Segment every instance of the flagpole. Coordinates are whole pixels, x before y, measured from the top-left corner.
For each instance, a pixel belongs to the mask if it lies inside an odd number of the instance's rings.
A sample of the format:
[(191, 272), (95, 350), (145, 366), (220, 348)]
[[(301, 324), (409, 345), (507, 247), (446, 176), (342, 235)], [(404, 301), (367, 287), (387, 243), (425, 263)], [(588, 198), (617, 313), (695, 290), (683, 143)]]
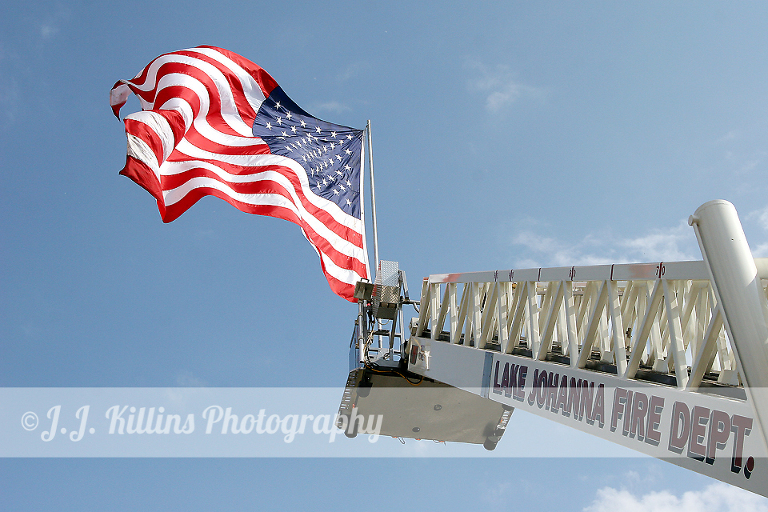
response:
[(374, 242), (375, 270), (374, 272), (378, 272), (379, 264), (378, 236), (377, 225), (376, 206), (373, 162), (372, 149), (371, 122), (369, 119), (366, 126), (368, 147), (368, 157), (369, 163), (370, 181), (372, 209), (372, 223)]

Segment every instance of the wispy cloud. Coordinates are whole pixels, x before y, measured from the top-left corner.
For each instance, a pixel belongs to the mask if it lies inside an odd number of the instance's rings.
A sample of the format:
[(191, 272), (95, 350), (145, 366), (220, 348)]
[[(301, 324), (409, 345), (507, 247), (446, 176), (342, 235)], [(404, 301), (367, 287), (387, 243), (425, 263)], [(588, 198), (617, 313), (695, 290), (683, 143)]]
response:
[(59, 33), (59, 29), (58, 25), (53, 22), (53, 19), (48, 22), (44, 23), (40, 25), (39, 30), (40, 35), (42, 39), (49, 39)]
[(740, 137), (740, 133), (738, 131), (734, 130), (730, 130), (730, 131), (723, 135), (723, 136), (716, 140), (716, 143), (721, 143), (735, 140)]
[(768, 154), (765, 150), (763, 142), (766, 128), (762, 125), (742, 128), (741, 130), (730, 130), (722, 136), (714, 141), (717, 151), (723, 152), (718, 155), (723, 160), (717, 165), (720, 170), (728, 169), (741, 180), (745, 180), (750, 176), (756, 176), (761, 180), (765, 165)]
[(747, 214), (745, 218), (748, 220), (756, 220), (759, 224), (764, 230), (768, 231), (768, 206), (751, 212)]
[(347, 81), (360, 75), (371, 68), (370, 64), (366, 62), (356, 62), (348, 65), (341, 74), (337, 76), (338, 81), (343, 82)]
[(46, 41), (51, 39), (58, 35), (61, 31), (62, 26), (67, 23), (71, 16), (71, 9), (62, 4), (58, 4), (56, 8), (50, 10), (44, 14), (36, 24), (36, 28), (39, 36), (42, 41)]
[(492, 113), (498, 113), (506, 109), (523, 97), (533, 97), (540, 98), (544, 96), (545, 90), (525, 84), (517, 80), (508, 66), (500, 65), (489, 67), (479, 62), (473, 62), (466, 65), (472, 75), (467, 81), (468, 90), (485, 96), (485, 109)]
[(654, 230), (638, 236), (629, 238), (617, 236), (609, 232), (591, 233), (576, 242), (564, 241), (532, 231), (521, 231), (512, 240), (513, 245), (525, 248), (515, 266), (522, 267), (592, 265), (616, 263), (667, 261), (679, 261), (699, 259), (698, 248), (694, 234), (686, 221), (681, 221), (677, 226), (663, 230)]
[[(766, 233), (768, 236), (768, 206), (751, 212), (746, 215), (745, 220), (756, 222)], [(754, 257), (768, 257), (768, 242), (763, 242), (751, 248)]]
[(343, 104), (336, 101), (328, 101), (330, 102), (321, 103), (313, 106), (311, 111), (318, 114), (325, 113), (331, 113), (336, 114), (345, 112), (353, 110), (348, 106)]
[(639, 495), (633, 493), (625, 489), (618, 490), (610, 487), (606, 487), (598, 490), (596, 497), (590, 505), (582, 510), (586, 512), (612, 512), (619, 510), (626, 512), (739, 512), (747, 511), (754, 512), (768, 512), (768, 499), (730, 485), (722, 483), (715, 483), (700, 491), (688, 491), (679, 497), (667, 491), (654, 491)]

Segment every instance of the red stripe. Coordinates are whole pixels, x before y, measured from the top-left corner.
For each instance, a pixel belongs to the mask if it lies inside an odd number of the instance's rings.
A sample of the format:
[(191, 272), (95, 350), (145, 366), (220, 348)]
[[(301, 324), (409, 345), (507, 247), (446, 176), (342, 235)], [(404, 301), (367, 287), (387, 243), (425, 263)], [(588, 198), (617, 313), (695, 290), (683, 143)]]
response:
[(146, 190), (157, 200), (158, 208), (163, 219), (166, 214), (166, 210), (160, 185), (154, 172), (145, 164), (131, 156), (127, 156), (125, 167), (118, 173), (129, 178)]
[(169, 124), (173, 133), (174, 139), (174, 147), (181, 141), (185, 134), (186, 127), (184, 118), (181, 112), (173, 110), (161, 110), (156, 111), (165, 118)]
[[(331, 290), (339, 296), (353, 303), (357, 303), (359, 301), (354, 296), (354, 291), (355, 285), (351, 285), (338, 280), (326, 272), (321, 258), (321, 266), (323, 267), (323, 271), (330, 286)], [(364, 273), (358, 273), (359, 275), (363, 276), (367, 275)]]
[(252, 137), (248, 138), (240, 136), (239, 141), (252, 141), (252, 144), (242, 146), (228, 145), (223, 145), (212, 141), (198, 131), (193, 125), (187, 133), (185, 138), (189, 143), (198, 148), (207, 152), (224, 155), (247, 155), (270, 154), (269, 147), (259, 138)]

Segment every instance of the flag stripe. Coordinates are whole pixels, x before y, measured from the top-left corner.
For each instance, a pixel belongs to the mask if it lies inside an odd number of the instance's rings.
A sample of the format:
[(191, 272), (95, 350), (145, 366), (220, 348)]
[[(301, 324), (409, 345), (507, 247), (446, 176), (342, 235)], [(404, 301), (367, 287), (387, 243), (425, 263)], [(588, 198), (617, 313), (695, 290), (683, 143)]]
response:
[[(249, 200), (249, 196), (254, 196), (260, 194), (277, 194), (283, 197), (293, 205), (292, 209), (299, 217), (308, 219), (307, 224), (326, 238), (333, 241), (334, 245), (343, 252), (351, 256), (356, 254), (361, 247), (362, 241), (362, 234), (352, 227), (335, 224), (334, 229), (330, 229), (331, 220), (327, 213), (320, 210), (316, 216), (308, 215), (302, 204), (297, 204), (296, 198), (298, 194), (290, 183), (289, 178), (280, 172), (282, 170), (264, 171), (251, 177), (251, 182), (234, 183), (225, 181), (214, 171), (200, 167), (195, 167), (177, 176), (181, 178), (177, 183), (169, 184), (163, 176), (163, 185), (166, 206), (170, 208), (181, 200), (190, 189), (185, 187), (202, 186), (209, 186), (213, 180), (217, 182), (215, 188), (228, 191), (241, 202), (255, 205), (260, 203), (262, 198)], [(325, 218), (329, 222), (322, 222)]]
[[(210, 164), (205, 167), (216, 173), (218, 179), (223, 182), (233, 183), (253, 181), (252, 176), (264, 171), (271, 170), (282, 172), (291, 183), (297, 194), (296, 200), (301, 202), (303, 208), (313, 216), (319, 219), (334, 229), (353, 228), (361, 232), (362, 224), (360, 220), (350, 216), (341, 211), (338, 206), (324, 198), (314, 195), (305, 179), (298, 175), (295, 162), (277, 155), (255, 155), (252, 160), (259, 163), (258, 169), (230, 163), (205, 153), (201, 150), (195, 151), (186, 144), (183, 149), (179, 148), (170, 156), (163, 174), (171, 186), (166, 188), (176, 188), (173, 175), (187, 171), (186, 162), (205, 163)], [(171, 165), (175, 163), (181, 165)]]
[[(330, 153), (323, 160), (318, 150), (312, 170), (313, 180), (308, 179), (308, 170), (286, 153), (321, 139), (314, 137), (297, 138), (280, 146), (280, 154), (274, 154), (272, 143), (254, 135), (254, 125), (264, 103), (274, 91), (281, 91), (272, 77), (258, 66), (238, 55), (223, 49), (204, 46), (166, 54), (154, 59), (134, 79), (118, 81), (110, 92), (110, 103), (116, 116), (132, 92), (139, 98), (143, 111), (125, 117), (128, 151), (126, 165), (121, 172), (149, 191), (155, 197), (163, 221), (171, 222), (204, 196), (211, 195), (223, 199), (244, 212), (272, 216), (296, 223), (319, 256), (321, 266), (333, 292), (353, 302), (353, 287), (359, 279), (368, 277), (362, 218), (350, 214), (350, 201), (359, 195), (335, 196), (341, 190), (348, 194), (349, 178), (332, 171)], [(322, 168), (329, 183), (321, 196), (321, 187), (314, 176)], [(327, 138), (331, 147), (343, 145), (330, 130), (334, 138)], [(309, 116), (297, 107), (296, 113)]]
[(258, 203), (253, 202), (248, 198), (208, 185), (196, 186), (191, 182), (188, 190), (178, 204), (167, 206), (168, 217), (173, 221), (205, 195), (212, 195), (222, 199), (244, 212), (275, 217), (301, 225), (303, 234), (321, 256), (325, 264), (337, 269), (336, 273), (338, 280), (346, 279), (348, 284), (354, 285), (366, 271), (366, 265), (359, 258), (341, 253), (329, 240), (319, 235), (310, 227), (301, 223), (300, 219), (290, 201), (279, 195), (271, 194), (261, 194)]

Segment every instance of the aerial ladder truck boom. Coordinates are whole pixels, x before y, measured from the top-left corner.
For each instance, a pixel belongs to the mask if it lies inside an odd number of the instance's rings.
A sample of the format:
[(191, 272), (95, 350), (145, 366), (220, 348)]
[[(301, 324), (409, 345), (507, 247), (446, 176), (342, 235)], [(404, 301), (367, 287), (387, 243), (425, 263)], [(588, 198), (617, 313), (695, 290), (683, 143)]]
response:
[[(768, 259), (753, 259), (734, 206), (725, 201), (712, 201), (701, 206), (689, 219), (704, 258), (696, 261), (522, 269), (432, 275), (423, 280), (418, 316), (403, 329), (402, 305), (413, 302), (403, 293), (404, 274), (383, 261), (375, 283), (359, 286), (360, 310), (352, 343), (352, 367), (340, 410), (348, 418), (358, 412), (384, 411), (385, 432), (394, 436), (480, 443), (492, 450), (503, 434), (513, 409), (520, 409), (768, 497), (768, 315)], [(394, 386), (401, 392), (387, 395), (388, 386)], [(414, 393), (423, 386), (422, 396)]]

